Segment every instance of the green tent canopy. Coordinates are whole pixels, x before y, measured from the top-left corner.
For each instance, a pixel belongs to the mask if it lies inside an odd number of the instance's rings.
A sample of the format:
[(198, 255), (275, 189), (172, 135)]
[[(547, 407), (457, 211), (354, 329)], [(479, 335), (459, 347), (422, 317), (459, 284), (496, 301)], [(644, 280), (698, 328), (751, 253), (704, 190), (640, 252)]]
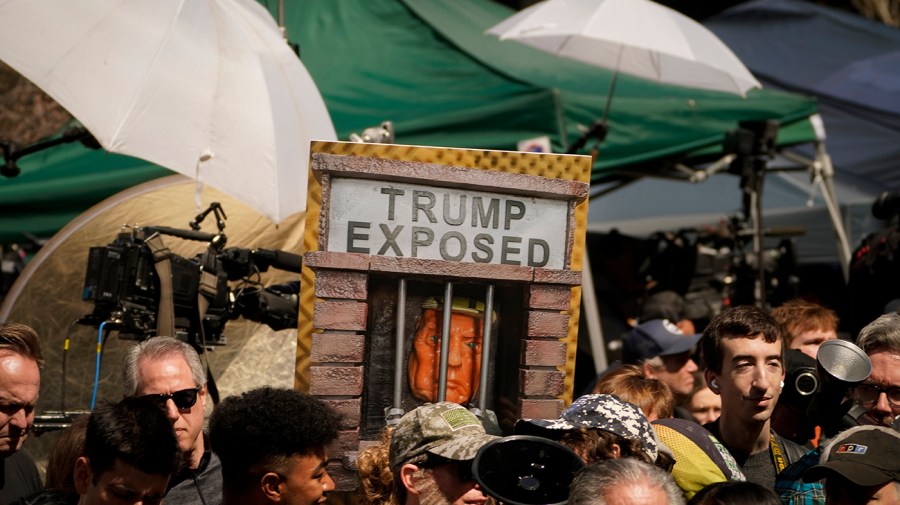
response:
[[(602, 114), (612, 72), (556, 57), (484, 34), (485, 30), (513, 13), (510, 9), (489, 0), (456, 0), (448, 3), (425, 0), (343, 0), (339, 2), (285, 2), (285, 27), (290, 40), (298, 45), (300, 57), (319, 87), (341, 140), (388, 119), (394, 123), (398, 144), (513, 150), (520, 140), (547, 135), (555, 152), (564, 152)], [(768, 90), (754, 90), (745, 97), (662, 85), (620, 75), (609, 115), (610, 133), (601, 147), (592, 178), (596, 182), (611, 179), (626, 170), (649, 174), (665, 169), (667, 163), (720, 154), (724, 134), (743, 120), (777, 119), (781, 123), (778, 144), (787, 145), (816, 140), (808, 119), (818, 109), (813, 98)], [(172, 172), (141, 160), (87, 149), (79, 144), (69, 144), (20, 159), (21, 176), (0, 180), (0, 243), (20, 241), (25, 231), (46, 238), (94, 203), (131, 186)], [(260, 1), (277, 17), (277, 0)]]

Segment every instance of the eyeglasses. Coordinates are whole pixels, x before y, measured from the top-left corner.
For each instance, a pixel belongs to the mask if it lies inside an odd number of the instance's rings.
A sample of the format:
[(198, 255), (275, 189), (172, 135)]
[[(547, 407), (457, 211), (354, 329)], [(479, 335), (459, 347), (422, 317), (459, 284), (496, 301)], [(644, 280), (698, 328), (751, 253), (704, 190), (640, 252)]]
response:
[(894, 386), (884, 387), (874, 384), (859, 384), (854, 389), (854, 398), (858, 403), (868, 407), (876, 404), (882, 392), (884, 392), (891, 407), (900, 407), (900, 387)]
[(153, 394), (143, 395), (144, 398), (148, 398), (158, 403), (165, 410), (167, 402), (170, 398), (173, 402), (178, 410), (187, 410), (195, 405), (201, 386), (193, 388), (176, 391), (170, 394)]

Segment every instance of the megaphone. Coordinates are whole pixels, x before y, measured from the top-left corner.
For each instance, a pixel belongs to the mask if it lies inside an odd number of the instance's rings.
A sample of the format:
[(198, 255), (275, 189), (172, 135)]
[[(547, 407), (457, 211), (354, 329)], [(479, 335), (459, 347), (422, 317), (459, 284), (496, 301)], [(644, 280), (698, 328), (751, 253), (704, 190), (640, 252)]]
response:
[(822, 426), (827, 436), (833, 436), (845, 428), (857, 425), (858, 412), (848, 418), (847, 414), (852, 406), (852, 400), (843, 401), (846, 391), (868, 378), (872, 370), (871, 362), (866, 354), (856, 345), (840, 339), (825, 341), (819, 348), (816, 359), (820, 388), (807, 410), (808, 415)]
[(476, 481), (486, 494), (508, 505), (563, 505), (568, 501), (569, 487), (577, 471), (585, 465), (582, 459), (573, 451), (560, 443), (541, 437), (526, 435), (515, 435), (495, 440), (481, 447), (473, 460), (472, 471)]

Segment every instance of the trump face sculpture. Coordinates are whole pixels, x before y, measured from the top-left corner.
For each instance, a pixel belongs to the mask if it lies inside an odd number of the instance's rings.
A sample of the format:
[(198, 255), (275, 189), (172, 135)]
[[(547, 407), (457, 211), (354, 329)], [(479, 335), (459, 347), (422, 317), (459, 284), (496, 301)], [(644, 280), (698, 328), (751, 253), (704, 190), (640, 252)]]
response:
[[(450, 321), (446, 397), (446, 401), (464, 404), (472, 400), (478, 389), (481, 366), (483, 323), (483, 304), (464, 298), (454, 298)], [(437, 401), (441, 351), (443, 307), (434, 299), (430, 298), (423, 303), (422, 315), (418, 321), (408, 365), (408, 375), (410, 388), (414, 397), (431, 402)]]

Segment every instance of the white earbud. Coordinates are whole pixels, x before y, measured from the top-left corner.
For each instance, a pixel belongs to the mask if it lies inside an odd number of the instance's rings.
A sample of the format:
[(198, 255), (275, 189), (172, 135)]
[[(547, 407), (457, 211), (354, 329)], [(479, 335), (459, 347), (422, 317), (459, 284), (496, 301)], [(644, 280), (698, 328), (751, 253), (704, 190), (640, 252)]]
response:
[(782, 388), (783, 389), (785, 385), (784, 381), (781, 381), (780, 384), (780, 388)]
[(713, 388), (719, 388), (719, 386), (716, 379), (712, 379), (710, 382), (710, 386)]

